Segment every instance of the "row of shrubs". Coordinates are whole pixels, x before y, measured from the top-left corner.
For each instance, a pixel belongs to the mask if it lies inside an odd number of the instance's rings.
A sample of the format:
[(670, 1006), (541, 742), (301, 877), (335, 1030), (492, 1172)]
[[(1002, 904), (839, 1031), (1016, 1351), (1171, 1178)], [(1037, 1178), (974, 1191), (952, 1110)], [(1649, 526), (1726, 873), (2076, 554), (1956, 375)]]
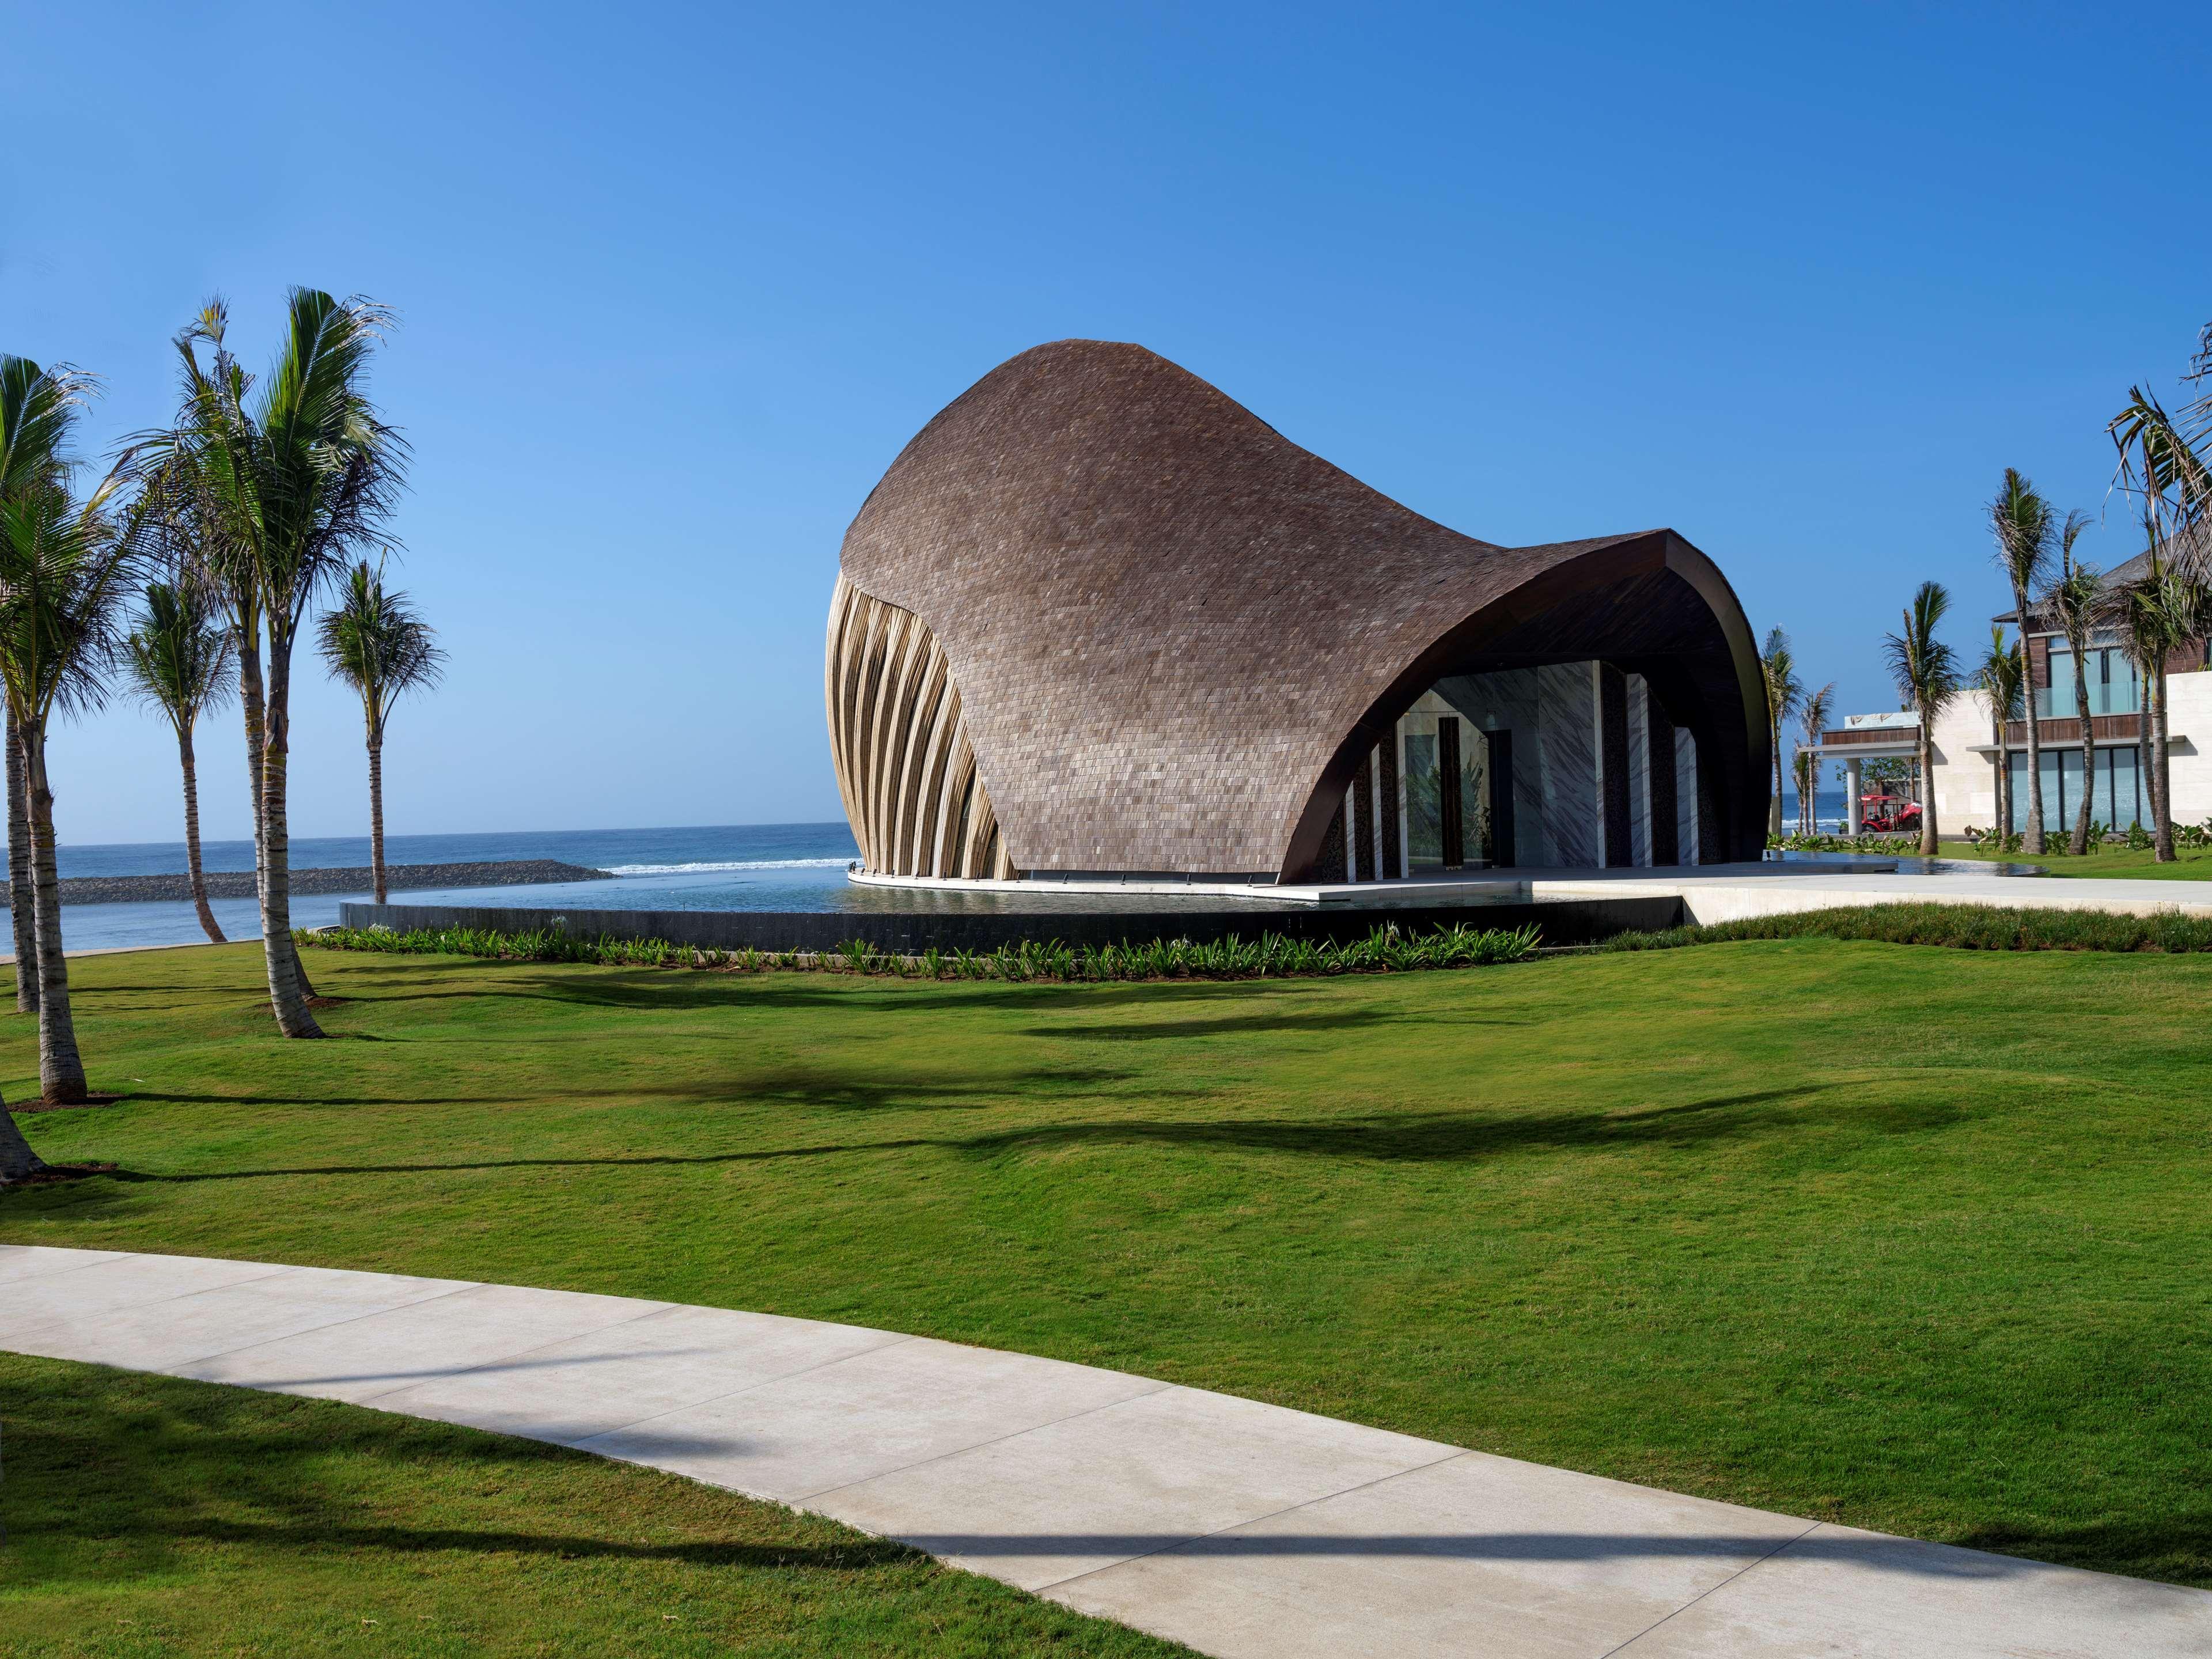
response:
[(1480, 930), (1463, 925), (1413, 933), (1389, 925), (1348, 942), (1316, 941), (1265, 933), (1249, 941), (1232, 935), (1217, 941), (1160, 940), (1133, 945), (1071, 945), (1057, 940), (1003, 945), (989, 952), (931, 948), (914, 957), (883, 952), (865, 940), (853, 939), (824, 952), (710, 949), (660, 940), (585, 935), (553, 928), (514, 933), (462, 927), (408, 930), (334, 928), (297, 935), (303, 945), (402, 954), (444, 954), (511, 960), (731, 971), (836, 971), (928, 979), (1109, 981), (1313, 976), (1469, 967), (1521, 961), (1535, 954), (1540, 942), (1536, 927)]
[(2079, 909), (2012, 908), (1937, 903), (1902, 903), (1808, 912), (1615, 936), (1596, 948), (1607, 951), (1645, 951), (1716, 943), (1814, 937), (1978, 950), (2189, 952), (2212, 951), (2212, 919), (2172, 914), (2133, 916)]
[(1862, 853), (1894, 854), (1917, 854), (1919, 842), (1917, 836), (1889, 836), (1866, 834), (1852, 836), (1822, 834), (1770, 835), (1766, 843), (1769, 849), (1817, 853)]
[[(2154, 844), (2153, 832), (2137, 820), (2121, 831), (2096, 820), (2089, 825), (2088, 850), (2093, 854), (2109, 847), (2140, 851), (2149, 849)], [(2021, 831), (2000, 836), (1996, 830), (1968, 826), (1963, 832), (1966, 840), (1978, 847), (2015, 854), (2022, 850), (2025, 838)], [(2212, 817), (2200, 824), (2179, 823), (2174, 826), (2174, 839), (2178, 847), (2197, 849), (2212, 847)], [(2046, 831), (2046, 855), (2066, 856), (2070, 851), (2070, 826)]]

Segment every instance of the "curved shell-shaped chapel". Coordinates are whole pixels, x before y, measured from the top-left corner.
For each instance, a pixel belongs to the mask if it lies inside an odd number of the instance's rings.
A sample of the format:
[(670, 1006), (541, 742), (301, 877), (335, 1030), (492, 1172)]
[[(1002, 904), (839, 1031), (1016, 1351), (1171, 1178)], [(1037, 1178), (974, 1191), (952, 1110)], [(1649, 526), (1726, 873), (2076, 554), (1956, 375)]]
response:
[(870, 495), (845, 536), (829, 623), (825, 693), (836, 772), (868, 873), (933, 881), (1136, 877), (1292, 884), (1392, 880), (1468, 868), (1656, 866), (1756, 859), (1764, 845), (1770, 760), (1764, 692), (1750, 627), (1717, 566), (1668, 529), (1515, 548), (1483, 542), (1425, 519), (1289, 441), (1212, 386), (1139, 345), (1077, 340), (1033, 348), (986, 374), (914, 437)]

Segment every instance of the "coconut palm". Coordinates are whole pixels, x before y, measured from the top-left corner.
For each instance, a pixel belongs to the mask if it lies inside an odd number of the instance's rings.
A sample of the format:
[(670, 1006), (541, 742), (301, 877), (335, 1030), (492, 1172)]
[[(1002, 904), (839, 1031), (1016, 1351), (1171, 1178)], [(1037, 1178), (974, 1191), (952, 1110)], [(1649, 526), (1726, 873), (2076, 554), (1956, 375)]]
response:
[(1990, 711), (1996, 773), (1996, 809), (2000, 838), (2011, 835), (2014, 819), (2010, 773), (2005, 734), (2006, 725), (2017, 717), (2022, 701), (2026, 672), (2021, 647), (2007, 641), (2002, 623), (1992, 623), (1989, 648), (1975, 666), (1972, 685), (1984, 695)]
[[(1932, 732), (1935, 722), (1962, 689), (1954, 648), (1936, 638), (1949, 605), (1948, 593), (1939, 583), (1923, 580), (1903, 615), (1903, 632), (1884, 636), (1884, 655), (1902, 699), (1918, 714), (1917, 759), (1921, 779), (1932, 780)], [(1932, 857), (1937, 850), (1937, 815), (1932, 788), (1922, 789), (1920, 854)]]
[(2089, 520), (2079, 512), (2069, 514), (2060, 532), (2061, 574), (2045, 592), (2043, 605), (2069, 645), (2074, 667), (2075, 714), (2080, 729), (2083, 785), (2069, 842), (2069, 852), (2077, 857), (2087, 853), (2095, 770), (2094, 737), (2087, 678), (2088, 655), (2096, 620), (2104, 605), (2102, 580), (2094, 568), (2074, 561), (2073, 544)]
[(1793, 653), (1787, 635), (1778, 627), (1770, 629), (1760, 658), (1763, 684), (1766, 695), (1771, 754), (1772, 758), (1772, 794), (1770, 800), (1769, 836), (1779, 836), (1782, 826), (1781, 805), (1784, 777), (1780, 734), (1784, 721), (1797, 709), (1803, 689), (1796, 674)]
[[(2212, 392), (2197, 398), (2176, 419), (2153, 394), (2131, 386), (2126, 404), (2106, 427), (2119, 454), (2114, 484), (2133, 500), (2146, 532), (2151, 565), (2131, 602), (2139, 605), (2150, 633), (2166, 637), (2168, 649), (2198, 637), (2204, 617), (2206, 586), (2212, 582)], [(2140, 662), (2145, 674), (2144, 738), (2148, 744), (2157, 861), (2172, 862), (2166, 656)], [(2212, 378), (2212, 327), (2207, 327), (2187, 380), (2201, 386)]]
[[(226, 349), (227, 312), (217, 301), (177, 338), (185, 373), (185, 401), (176, 430), (152, 441), (165, 461), (173, 459), (205, 508), (213, 576), (225, 592), (240, 644), (242, 689), (257, 777), (261, 916), (270, 995), (279, 1030), (290, 1037), (320, 1036), (290, 926), (288, 805), (290, 676), (294, 650), (317, 590), (365, 547), (379, 546), (401, 481), (404, 445), (380, 420), (364, 392), (369, 357), (389, 315), (373, 302), (296, 288), (289, 295), (286, 334), (273, 370), (258, 391)], [(248, 641), (266, 638), (266, 661), (254, 661)], [(260, 732), (252, 732), (258, 690)]]
[[(47, 731), (56, 715), (97, 708), (104, 696), (100, 676), (116, 647), (116, 625), (133, 561), (131, 538), (119, 532), (112, 511), (128, 478), (120, 465), (80, 500), (74, 492), (68, 438), (94, 382), (66, 367), (45, 371), (21, 358), (0, 357), (0, 422), (15, 442), (33, 439), (46, 445), (45, 459), (34, 465), (0, 464), (0, 476), (15, 475), (0, 499), (0, 689), (20, 737), (25, 775), (34, 902), (42, 1093), (50, 1103), (81, 1103), (89, 1093), (73, 1029), (62, 937), (52, 789), (46, 763)], [(23, 412), (31, 404), (42, 406), (36, 416)]]
[[(20, 735), (10, 715), (6, 723), (10, 920), (16, 964), (16, 1003), (18, 1012), (36, 1012), (38, 981), (35, 966), (36, 926), (27, 807)], [(0, 497), (47, 475), (67, 439), (66, 399), (59, 395), (33, 396), (27, 385), (15, 384), (6, 392), (7, 427), (0, 432)], [(7, 371), (11, 382), (35, 380), (37, 365), (15, 358)]]
[(353, 688), (363, 708), (368, 765), (374, 900), (382, 905), (386, 898), (381, 775), (381, 754), (388, 715), (394, 699), (408, 691), (431, 688), (441, 677), (445, 653), (434, 642), (434, 633), (415, 611), (404, 593), (386, 588), (381, 574), (362, 561), (353, 568), (343, 587), (340, 604), (321, 619), (319, 630), (319, 650), (332, 675)]
[[(2017, 469), (2006, 468), (1999, 493), (1987, 508), (1996, 543), (1996, 557), (2012, 589), (2015, 617), (2025, 645), (2030, 622), (2030, 597), (2046, 574), (2056, 532), (2051, 507)], [(2027, 812), (2022, 829), (2024, 851), (2039, 856), (2045, 850), (2041, 788), (2039, 728), (2032, 684), (2024, 696), (2024, 719), (2027, 743)]]
[(1818, 757), (1808, 750), (1818, 745), (1832, 713), (1836, 683), (1831, 681), (1818, 690), (1802, 696), (1800, 712), (1803, 741), (1797, 757), (1800, 834), (1817, 835), (1817, 794), (1821, 768)]
[(165, 714), (178, 740), (184, 793), (185, 842), (189, 878), (199, 921), (211, 942), (225, 942), (208, 902), (201, 855), (193, 729), (201, 713), (218, 705), (228, 695), (232, 653), (229, 629), (212, 616), (213, 602), (203, 586), (186, 580), (179, 583), (153, 583), (145, 588), (143, 611), (124, 647), (123, 666), (131, 690)]
[(2166, 757), (2170, 741), (2166, 667), (2171, 653), (2202, 637), (2212, 612), (2203, 586), (2182, 575), (2164, 556), (2164, 548), (2154, 543), (2145, 574), (2106, 596), (2106, 614), (2118, 633), (2124, 650), (2136, 667), (2144, 694), (2139, 724), (2138, 778), (2150, 808), (2156, 861), (2174, 862), (2170, 770)]

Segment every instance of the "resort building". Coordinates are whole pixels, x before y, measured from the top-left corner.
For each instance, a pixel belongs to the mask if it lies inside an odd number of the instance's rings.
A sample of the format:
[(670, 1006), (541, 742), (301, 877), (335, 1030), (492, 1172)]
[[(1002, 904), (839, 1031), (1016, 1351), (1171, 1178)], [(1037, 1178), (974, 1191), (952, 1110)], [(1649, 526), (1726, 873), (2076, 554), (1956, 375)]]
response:
[(825, 690), (835, 766), (867, 878), (911, 882), (1154, 879), (1246, 884), (1392, 881), (1486, 866), (1665, 866), (1759, 858), (1764, 842), (1770, 758), (1759, 663), (1741, 607), (1713, 562), (1669, 529), (1526, 547), (1492, 545), (1426, 520), (1297, 446), (1206, 382), (1137, 345), (1069, 340), (1031, 349), (994, 369), (929, 422), (878, 482), (846, 535), (830, 611)]
[[(2051, 617), (2032, 607), (2024, 629), (2040, 753), (2042, 803), (2046, 832), (2070, 831), (2087, 788), (2093, 820), (2116, 830), (2153, 821), (2145, 778), (2150, 758), (2140, 675), (2114, 635), (2095, 634), (2081, 663)], [(2024, 830), (2027, 808), (2027, 721), (2014, 719), (1999, 732), (1987, 696), (1970, 691), (1940, 718), (1932, 734), (1931, 787), (1942, 834), (1996, 825), (1998, 767), (2010, 767), (2014, 832)], [(2212, 685), (2204, 641), (2197, 639), (2172, 653), (2166, 661), (2168, 757), (2176, 823), (2197, 823), (2212, 816), (2212, 762), (2194, 738), (2212, 737)], [(1865, 762), (1883, 757), (1912, 757), (1917, 743), (1918, 715), (1903, 713), (1850, 717), (1843, 727), (1826, 731), (1813, 751), (1821, 761), (1842, 763), (1845, 776), (1846, 831), (1858, 831)], [(2087, 684), (2094, 767), (2085, 771), (2076, 690), (2077, 677)], [(2105, 580), (2116, 586), (2141, 576), (2147, 555), (2118, 567)], [(2013, 624), (2009, 611), (1994, 621)]]

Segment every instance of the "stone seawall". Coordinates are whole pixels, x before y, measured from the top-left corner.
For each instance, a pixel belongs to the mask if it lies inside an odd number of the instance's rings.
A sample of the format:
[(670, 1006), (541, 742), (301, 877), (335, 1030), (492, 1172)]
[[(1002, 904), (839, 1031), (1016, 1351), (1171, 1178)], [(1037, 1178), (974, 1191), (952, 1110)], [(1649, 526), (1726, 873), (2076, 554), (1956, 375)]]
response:
[[(391, 890), (549, 884), (615, 878), (607, 872), (549, 860), (386, 866), (387, 886)], [(61, 901), (64, 905), (191, 900), (189, 876), (176, 874), (64, 878), (59, 882)], [(369, 892), (373, 882), (369, 867), (292, 869), (289, 890), (295, 896)], [(204, 879), (210, 898), (252, 898), (256, 896), (255, 876), (249, 872), (208, 872)]]

